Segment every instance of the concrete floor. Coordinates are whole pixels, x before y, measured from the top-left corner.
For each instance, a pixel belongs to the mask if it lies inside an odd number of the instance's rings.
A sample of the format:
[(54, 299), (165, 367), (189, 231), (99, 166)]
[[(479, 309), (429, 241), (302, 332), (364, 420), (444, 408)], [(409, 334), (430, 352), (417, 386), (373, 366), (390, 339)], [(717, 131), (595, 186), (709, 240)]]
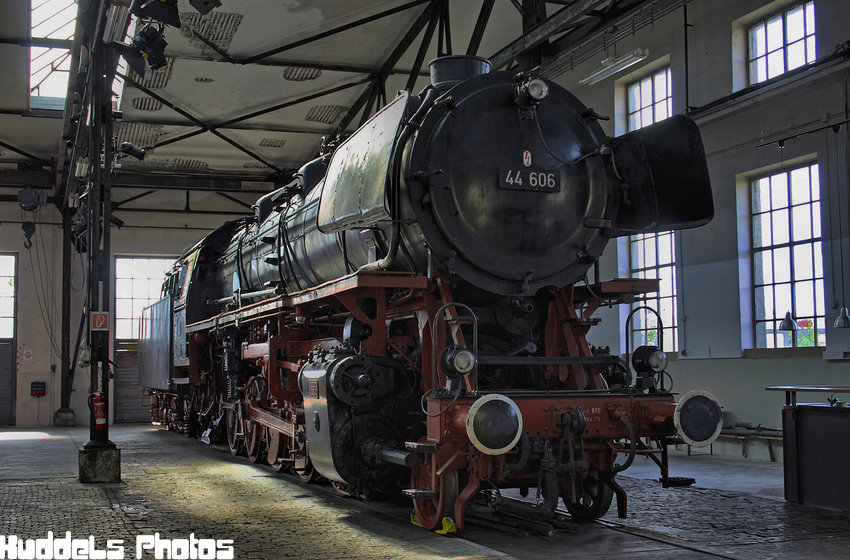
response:
[(518, 535), (471, 525), (459, 536), (443, 537), (410, 525), (408, 504), (367, 503), (338, 497), (321, 485), (297, 485), (292, 479), (233, 457), (221, 447), (204, 446), (183, 436), (142, 425), (115, 426), (110, 435), (122, 450), (122, 484), (82, 485), (77, 480), (77, 450), (88, 438), (88, 429), (0, 430), (0, 493), (3, 497), (0, 535), (16, 535), (23, 538), (45, 538), (47, 531), (82, 538), (94, 535), (98, 543), (120, 538), (128, 548), (127, 557), (135, 557), (135, 537), (156, 532), (167, 538), (232, 538), (236, 558), (390, 559), (467, 558), (607, 558), (615, 555), (659, 559), (704, 558), (850, 558), (850, 514), (819, 510), (783, 502), (782, 465), (721, 456), (672, 454), (671, 475), (696, 477), (695, 487), (662, 489), (655, 466), (641, 458), (619, 479), (629, 493), (629, 518), (618, 520), (615, 506), (600, 523), (577, 526), (548, 538)]

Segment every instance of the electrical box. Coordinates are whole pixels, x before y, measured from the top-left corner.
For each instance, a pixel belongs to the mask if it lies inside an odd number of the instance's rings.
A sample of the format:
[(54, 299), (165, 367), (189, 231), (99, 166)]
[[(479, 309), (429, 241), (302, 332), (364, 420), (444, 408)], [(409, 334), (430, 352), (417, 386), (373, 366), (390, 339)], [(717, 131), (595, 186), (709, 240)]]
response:
[(36, 397), (41, 397), (46, 395), (46, 382), (31, 382), (31, 396)]

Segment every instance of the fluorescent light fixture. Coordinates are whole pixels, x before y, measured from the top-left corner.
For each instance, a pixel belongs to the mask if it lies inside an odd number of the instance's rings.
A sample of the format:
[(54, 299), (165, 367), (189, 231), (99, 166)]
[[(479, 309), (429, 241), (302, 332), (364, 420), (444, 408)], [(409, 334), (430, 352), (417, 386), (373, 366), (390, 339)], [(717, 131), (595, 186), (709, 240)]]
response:
[(638, 48), (619, 56), (605, 59), (601, 62), (602, 66), (590, 74), (580, 79), (578, 84), (589, 85), (593, 85), (625, 69), (646, 59), (649, 55), (649, 49)]

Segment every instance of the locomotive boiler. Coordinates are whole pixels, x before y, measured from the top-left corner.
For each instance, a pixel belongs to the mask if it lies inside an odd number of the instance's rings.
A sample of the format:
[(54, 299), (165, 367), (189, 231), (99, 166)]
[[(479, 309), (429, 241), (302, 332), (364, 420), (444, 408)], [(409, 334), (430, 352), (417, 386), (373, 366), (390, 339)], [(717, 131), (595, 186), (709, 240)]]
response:
[[(666, 445), (677, 436), (697, 446), (711, 442), (720, 431), (720, 407), (711, 395), (698, 391), (677, 402), (658, 380), (667, 362), (662, 349), (648, 345), (635, 349), (631, 363), (587, 343), (586, 332), (599, 321), (591, 315), (600, 306), (632, 301), (657, 287), (657, 281), (624, 279), (590, 283), (586, 275), (611, 238), (628, 234), (694, 227), (709, 222), (714, 211), (702, 145), (696, 126), (682, 115), (618, 138), (607, 138), (597, 121), (601, 117), (561, 87), (533, 73), (491, 72), (488, 60), (452, 55), (431, 62), (432, 84), (418, 95), (404, 91), (348, 138), (325, 146), (318, 158), (305, 164), (288, 184), (258, 199), (253, 216), (224, 224), (184, 253), (165, 282), (163, 299), (145, 311), (141, 347), (143, 384), (151, 389), (153, 421), (211, 441), (221, 436), (232, 451), (311, 481), (323, 476), (341, 493), (359, 496), (395, 490), (410, 495), (419, 523), (431, 529), (450, 516), (462, 528), (467, 505), (485, 490), (496, 507), (519, 509), (532, 516), (550, 516), (560, 499), (575, 519), (586, 522), (605, 514), (615, 494), (621, 516), (626, 514), (625, 494), (614, 478), (640, 453), (656, 460), (666, 481)], [(537, 502), (517, 504), (500, 496), (504, 488), (537, 489)]]

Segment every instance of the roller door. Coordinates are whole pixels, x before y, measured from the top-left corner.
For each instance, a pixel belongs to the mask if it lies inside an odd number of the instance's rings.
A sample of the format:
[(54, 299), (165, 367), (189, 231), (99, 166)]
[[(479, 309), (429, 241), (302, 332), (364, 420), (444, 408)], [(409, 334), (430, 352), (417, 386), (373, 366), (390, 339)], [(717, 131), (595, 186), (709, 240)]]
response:
[(15, 356), (15, 347), (14, 340), (6, 339), (0, 341), (0, 425), (14, 425), (14, 400), (16, 363)]
[(150, 421), (150, 398), (144, 395), (144, 389), (139, 383), (139, 360), (137, 343), (133, 341), (118, 341), (115, 354), (114, 385), (114, 397), (113, 416), (116, 423), (134, 423)]

